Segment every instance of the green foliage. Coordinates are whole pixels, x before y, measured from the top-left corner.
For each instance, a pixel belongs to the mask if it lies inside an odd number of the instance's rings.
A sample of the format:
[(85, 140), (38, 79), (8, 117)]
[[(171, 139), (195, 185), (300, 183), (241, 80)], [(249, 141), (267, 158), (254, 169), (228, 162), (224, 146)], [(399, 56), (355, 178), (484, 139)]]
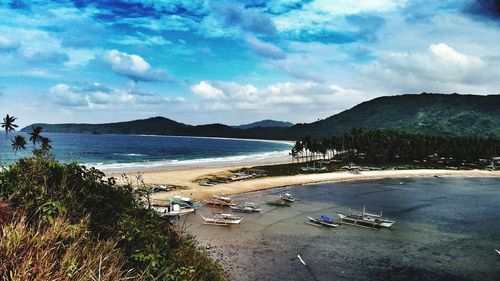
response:
[[(191, 237), (178, 233), (169, 222), (152, 211), (142, 207), (142, 202), (137, 201), (135, 192), (130, 185), (118, 186), (114, 178), (106, 178), (104, 174), (97, 169), (85, 167), (76, 163), (62, 164), (53, 159), (44, 157), (33, 157), (19, 160), (0, 173), (0, 199), (11, 203), (17, 212), (25, 214), (27, 227), (33, 229), (51, 228), (63, 215), (68, 224), (73, 225), (85, 220), (85, 237), (97, 245), (114, 240), (114, 249), (120, 253), (121, 269), (125, 271), (131, 270), (148, 279), (161, 280), (226, 280), (220, 267), (204, 253), (198, 250)], [(75, 275), (75, 260), (69, 260), (63, 270), (65, 276)], [(186, 271), (181, 268), (188, 268), (189, 279), (182, 279)], [(181, 279), (172, 279), (173, 275)]]

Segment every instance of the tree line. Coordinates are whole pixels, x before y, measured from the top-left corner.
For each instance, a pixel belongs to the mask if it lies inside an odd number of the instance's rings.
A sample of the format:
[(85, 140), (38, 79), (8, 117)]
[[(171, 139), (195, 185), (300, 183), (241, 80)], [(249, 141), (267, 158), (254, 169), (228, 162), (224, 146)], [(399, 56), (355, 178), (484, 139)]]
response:
[(491, 138), (467, 137), (445, 137), (379, 130), (365, 131), (355, 128), (339, 136), (334, 136), (330, 138), (314, 139), (308, 136), (296, 142), (290, 153), (292, 157), (298, 161), (302, 159), (308, 161), (320, 158), (327, 159), (337, 158), (347, 160), (364, 160), (375, 163), (394, 162), (404, 162), (434, 158), (443, 158), (450, 162), (476, 162), (480, 159), (490, 159), (500, 154), (500, 140)]

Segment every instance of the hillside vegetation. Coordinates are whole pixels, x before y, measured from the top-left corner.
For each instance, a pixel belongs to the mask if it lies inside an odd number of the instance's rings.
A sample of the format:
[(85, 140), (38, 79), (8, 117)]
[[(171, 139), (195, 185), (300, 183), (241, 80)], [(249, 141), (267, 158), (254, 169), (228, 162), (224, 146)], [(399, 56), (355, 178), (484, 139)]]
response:
[(43, 127), (45, 132), (144, 134), (198, 136), (246, 138), (277, 139), (298, 140), (308, 135), (314, 138), (337, 136), (354, 128), (358, 128), (366, 130), (381, 130), (396, 131), (439, 136), (474, 137), (483, 137), (500, 138), (500, 95), (488, 95), (430, 94), (424, 94), (380, 97), (360, 104), (350, 109), (322, 120), (307, 124), (299, 124), (289, 127), (256, 127), (244, 129), (236, 128), (221, 124), (212, 124), (193, 126), (180, 123), (161, 117), (125, 122), (102, 124), (34, 124)]
[(143, 207), (141, 193), (133, 189), (130, 185), (118, 186), (113, 178), (106, 178), (103, 173), (93, 168), (87, 168), (76, 163), (62, 164), (48, 157), (35, 156), (17, 161), (0, 172), (0, 280), (131, 280), (164, 280), (168, 281), (181, 280), (226, 280), (220, 267), (201, 250), (197, 248), (193, 237), (178, 231), (169, 221), (159, 216), (153, 211)]

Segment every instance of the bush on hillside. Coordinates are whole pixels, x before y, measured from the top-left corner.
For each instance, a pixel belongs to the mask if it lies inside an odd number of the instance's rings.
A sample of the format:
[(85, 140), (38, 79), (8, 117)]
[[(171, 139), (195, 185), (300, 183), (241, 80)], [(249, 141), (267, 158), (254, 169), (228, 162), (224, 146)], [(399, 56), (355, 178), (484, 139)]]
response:
[[(219, 265), (209, 258), (207, 254), (198, 249), (192, 237), (176, 231), (170, 223), (152, 211), (141, 207), (142, 203), (136, 197), (133, 189), (130, 185), (118, 186), (114, 178), (107, 178), (99, 170), (74, 163), (63, 164), (46, 157), (32, 157), (19, 160), (0, 173), (0, 200), (7, 201), (17, 214), (22, 213), (25, 218), (22, 224), (34, 231), (49, 231), (63, 216), (67, 225), (78, 225), (87, 232), (88, 242), (97, 245), (108, 245), (110, 240), (122, 263), (116, 263), (125, 272), (133, 271), (147, 279), (162, 280), (226, 280)], [(0, 254), (9, 259), (16, 257)], [(81, 225), (83, 219), (85, 224)]]

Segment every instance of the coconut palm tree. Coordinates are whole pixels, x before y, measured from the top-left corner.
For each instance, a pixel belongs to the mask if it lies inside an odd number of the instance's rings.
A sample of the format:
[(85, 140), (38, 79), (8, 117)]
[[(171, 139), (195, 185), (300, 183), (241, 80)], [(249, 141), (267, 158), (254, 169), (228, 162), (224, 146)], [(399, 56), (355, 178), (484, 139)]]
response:
[(16, 130), (14, 129), (18, 127), (18, 125), (14, 124), (14, 123), (17, 118), (13, 116), (9, 116), (7, 113), (6, 117), (3, 118), (3, 121), (1, 127), (4, 128), (6, 135), (7, 138), (8, 133)]
[(41, 137), (41, 151), (46, 153), (53, 147), (50, 144), (51, 140), (50, 139), (45, 137)]
[(15, 152), (15, 156), (17, 152), (17, 151), (21, 149), (22, 150), (26, 149), (26, 145), (27, 143), (24, 137), (19, 135), (18, 135), (16, 136), (15, 137), (13, 141), (12, 139), (12, 143), (11, 145)]
[(29, 132), (30, 138), (29, 140), (33, 143), (33, 147), (35, 147), (37, 143), (38, 143), (42, 142), (43, 138), (41, 135), (42, 129), (42, 127), (38, 126), (36, 127), (32, 126), (32, 130), (33, 131)]

